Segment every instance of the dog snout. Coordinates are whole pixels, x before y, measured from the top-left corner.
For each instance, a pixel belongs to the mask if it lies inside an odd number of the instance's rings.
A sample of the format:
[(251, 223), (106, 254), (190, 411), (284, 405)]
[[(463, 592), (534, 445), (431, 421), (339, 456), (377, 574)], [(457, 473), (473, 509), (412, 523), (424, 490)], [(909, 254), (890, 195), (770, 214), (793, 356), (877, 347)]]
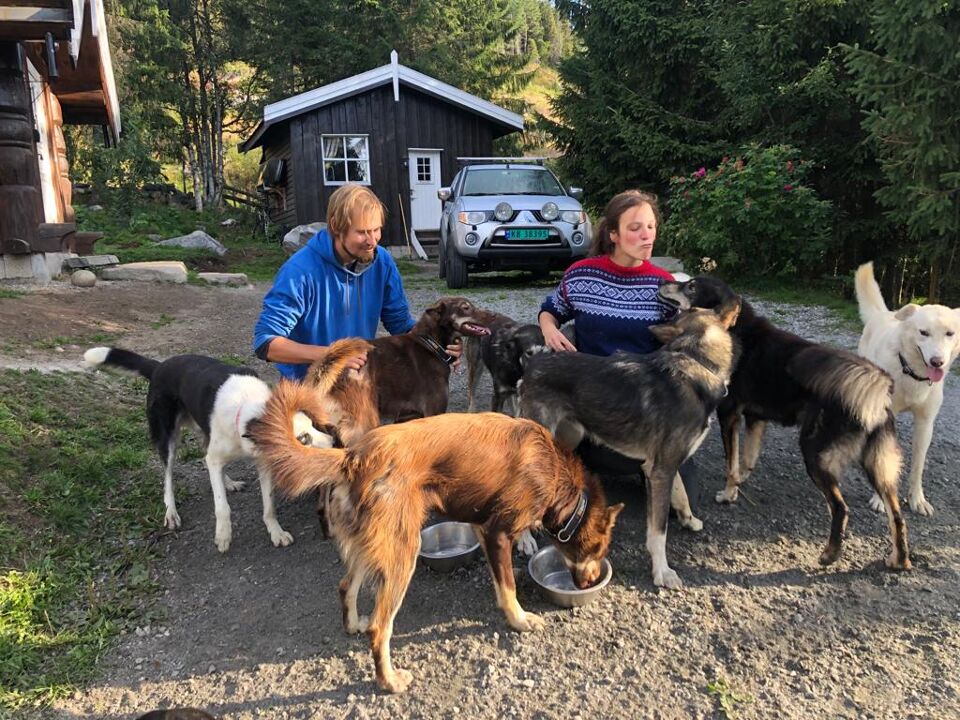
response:
[(929, 361), (930, 366), (937, 368), (941, 368), (945, 363), (944, 359), (940, 357), (932, 357)]
[(596, 584), (600, 577), (600, 563), (595, 561), (590, 561), (586, 565), (578, 567), (574, 573), (574, 581), (579, 590), (587, 589)]

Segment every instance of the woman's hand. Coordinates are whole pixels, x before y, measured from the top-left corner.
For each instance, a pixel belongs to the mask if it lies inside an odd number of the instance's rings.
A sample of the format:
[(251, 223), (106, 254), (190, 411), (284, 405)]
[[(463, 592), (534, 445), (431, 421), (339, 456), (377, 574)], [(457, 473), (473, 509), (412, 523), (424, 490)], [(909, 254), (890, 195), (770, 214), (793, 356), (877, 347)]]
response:
[(345, 361), (345, 368), (355, 370), (360, 371), (366, 363), (367, 359), (367, 353), (365, 352), (356, 356), (349, 358)]
[(549, 327), (544, 330), (544, 339), (547, 346), (552, 350), (557, 352), (572, 351), (577, 351), (576, 346), (561, 332), (559, 328), (553, 327)]
[(446, 353), (454, 359), (452, 366), (453, 369), (459, 371), (461, 364), (461, 356), (463, 351), (462, 342), (458, 339), (453, 343), (445, 347)]

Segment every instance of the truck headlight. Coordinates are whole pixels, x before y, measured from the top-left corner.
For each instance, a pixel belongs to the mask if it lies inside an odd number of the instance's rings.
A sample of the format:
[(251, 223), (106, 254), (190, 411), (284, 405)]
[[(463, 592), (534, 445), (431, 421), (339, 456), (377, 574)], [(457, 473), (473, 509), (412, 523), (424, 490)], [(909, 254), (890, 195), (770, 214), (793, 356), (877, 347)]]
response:
[(549, 201), (543, 205), (541, 209), (541, 215), (544, 220), (551, 223), (559, 217), (560, 213), (558, 205), (555, 202)]
[(487, 213), (482, 211), (471, 211), (467, 212), (462, 212), (458, 213), (458, 221), (463, 224), (470, 225), (477, 225), (486, 221)]
[(586, 220), (586, 213), (582, 211), (564, 211), (561, 215), (561, 219), (565, 222), (573, 224), (583, 224)]
[(509, 203), (505, 202), (501, 202), (496, 205), (494, 212), (494, 215), (499, 222), (508, 222), (513, 216), (513, 209)]

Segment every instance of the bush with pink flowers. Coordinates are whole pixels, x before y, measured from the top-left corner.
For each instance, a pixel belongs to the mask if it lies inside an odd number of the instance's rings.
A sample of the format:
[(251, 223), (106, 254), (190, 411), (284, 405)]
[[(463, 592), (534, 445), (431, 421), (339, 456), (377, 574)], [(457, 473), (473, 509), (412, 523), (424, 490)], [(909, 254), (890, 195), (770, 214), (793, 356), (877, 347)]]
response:
[(722, 273), (745, 272), (752, 274), (814, 274), (823, 258), (831, 237), (832, 204), (820, 198), (804, 181), (810, 170), (810, 163), (800, 159), (797, 149), (784, 145), (761, 147), (754, 145), (742, 148), (737, 156), (724, 157), (716, 168), (699, 167), (688, 175), (671, 178), (668, 202), (669, 217), (663, 229), (663, 239), (668, 252), (696, 265), (697, 260), (706, 256), (716, 260)]

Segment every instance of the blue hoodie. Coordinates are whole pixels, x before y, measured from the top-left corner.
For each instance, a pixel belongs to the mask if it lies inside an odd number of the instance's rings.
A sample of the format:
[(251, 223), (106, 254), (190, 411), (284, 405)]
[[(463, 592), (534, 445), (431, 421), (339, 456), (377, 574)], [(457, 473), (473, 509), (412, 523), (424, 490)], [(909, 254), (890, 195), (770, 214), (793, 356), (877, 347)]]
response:
[[(255, 352), (275, 337), (285, 337), (302, 344), (327, 345), (347, 337), (375, 338), (380, 319), (390, 334), (402, 333), (410, 330), (414, 324), (395, 262), (387, 250), (377, 246), (374, 260), (359, 272), (350, 271), (339, 262), (334, 253), (332, 239), (327, 230), (322, 230), (281, 266), (263, 302), (263, 308), (254, 330), (253, 348)], [(277, 363), (277, 369), (285, 377), (296, 380), (302, 379), (309, 365)]]

